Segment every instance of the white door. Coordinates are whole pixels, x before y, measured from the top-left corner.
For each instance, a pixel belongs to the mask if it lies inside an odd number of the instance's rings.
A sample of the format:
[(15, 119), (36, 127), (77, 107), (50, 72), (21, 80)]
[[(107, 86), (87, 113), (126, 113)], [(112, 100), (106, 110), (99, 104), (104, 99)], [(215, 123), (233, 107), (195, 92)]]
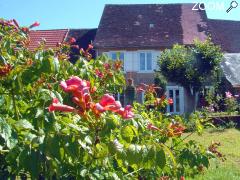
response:
[(179, 86), (167, 86), (167, 98), (171, 98), (173, 100), (173, 104), (167, 106), (167, 112), (173, 114), (183, 114), (184, 112), (184, 94), (183, 96), (184, 91), (183, 87)]

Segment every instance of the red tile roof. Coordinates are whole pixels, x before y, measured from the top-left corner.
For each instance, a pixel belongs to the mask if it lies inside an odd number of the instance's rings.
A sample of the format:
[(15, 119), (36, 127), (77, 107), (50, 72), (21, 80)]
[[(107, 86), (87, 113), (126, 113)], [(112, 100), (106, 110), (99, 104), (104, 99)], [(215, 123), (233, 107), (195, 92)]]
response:
[(62, 43), (65, 39), (68, 33), (68, 29), (59, 29), (57, 30), (42, 30), (30, 31), (29, 38), (30, 36), (30, 40), (29, 49), (32, 50), (33, 50), (38, 47), (40, 42), (44, 39), (46, 40), (46, 48), (55, 48), (57, 44), (58, 43)]

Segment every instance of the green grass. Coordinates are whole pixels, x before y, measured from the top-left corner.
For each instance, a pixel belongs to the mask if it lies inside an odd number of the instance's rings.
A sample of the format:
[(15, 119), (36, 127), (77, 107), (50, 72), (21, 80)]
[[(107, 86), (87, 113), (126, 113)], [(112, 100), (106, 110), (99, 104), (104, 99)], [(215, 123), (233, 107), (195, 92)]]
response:
[(212, 161), (211, 164), (210, 168), (204, 172), (204, 174), (199, 175), (194, 178), (194, 179), (199, 180), (240, 180), (240, 131), (236, 129), (208, 129), (200, 136), (194, 134), (187, 139), (190, 140), (195, 140), (197, 141), (206, 147), (210, 145), (212, 141), (221, 143), (221, 145), (218, 150), (226, 156), (226, 161), (223, 162), (219, 161)]

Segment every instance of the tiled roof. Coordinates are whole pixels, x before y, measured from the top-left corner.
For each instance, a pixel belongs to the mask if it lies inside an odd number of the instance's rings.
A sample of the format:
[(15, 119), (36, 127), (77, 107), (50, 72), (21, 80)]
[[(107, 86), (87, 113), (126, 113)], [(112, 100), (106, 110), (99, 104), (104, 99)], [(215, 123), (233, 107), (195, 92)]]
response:
[(228, 53), (224, 55), (224, 58), (222, 62), (221, 61), (221, 66), (224, 73), (224, 74), (229, 82), (235, 87), (236, 87), (240, 86), (240, 53)]
[(30, 40), (29, 49), (32, 50), (33, 50), (38, 47), (40, 42), (44, 39), (46, 40), (46, 48), (55, 48), (57, 44), (58, 43), (62, 43), (66, 37), (68, 30), (66, 29), (59, 29), (57, 30), (42, 30), (30, 31), (29, 38), (30, 36)]
[(203, 41), (207, 36), (207, 17), (205, 11), (192, 11), (194, 4), (139, 4), (137, 5), (106, 5), (100, 22), (94, 44), (98, 48), (117, 48), (115, 49), (124, 48), (154, 48), (171, 47), (174, 43), (185, 44), (192, 44), (192, 42), (196, 37)]
[(211, 30), (212, 38), (215, 43), (221, 46), (221, 47), (224, 52), (233, 53), (240, 53), (240, 21), (219, 20), (210, 19), (209, 18), (209, 23), (208, 23)]

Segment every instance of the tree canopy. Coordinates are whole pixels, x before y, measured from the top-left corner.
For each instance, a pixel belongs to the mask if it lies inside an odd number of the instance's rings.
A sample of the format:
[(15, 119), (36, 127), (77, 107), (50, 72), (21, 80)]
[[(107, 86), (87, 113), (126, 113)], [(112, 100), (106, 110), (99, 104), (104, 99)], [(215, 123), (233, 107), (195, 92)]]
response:
[(218, 75), (220, 68), (220, 63), (223, 57), (220, 47), (215, 45), (209, 37), (206, 41), (202, 42), (198, 40), (194, 40), (194, 46), (186, 46), (178, 44), (174, 45), (172, 49), (168, 49), (164, 51), (158, 61), (158, 66), (159, 64), (161, 74), (166, 77), (167, 80), (171, 82), (175, 82), (187, 88), (193, 89), (194, 92), (199, 91), (204, 84), (211, 79), (216, 79)]

